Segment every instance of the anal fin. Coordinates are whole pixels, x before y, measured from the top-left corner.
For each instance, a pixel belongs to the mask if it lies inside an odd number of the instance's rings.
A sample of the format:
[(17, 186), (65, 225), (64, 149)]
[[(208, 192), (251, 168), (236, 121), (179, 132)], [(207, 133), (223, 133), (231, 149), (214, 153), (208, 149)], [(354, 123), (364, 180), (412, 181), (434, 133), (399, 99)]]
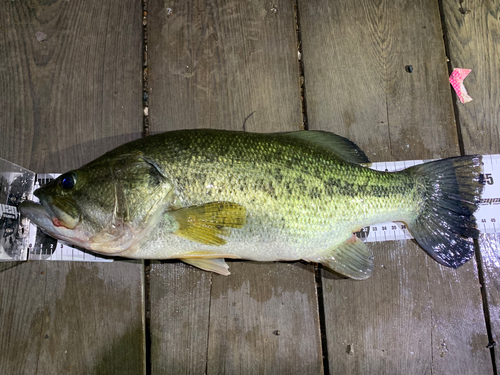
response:
[(180, 260), (186, 263), (206, 271), (210, 271), (226, 276), (230, 275), (230, 272), (228, 270), (229, 266), (227, 264), (224, 259), (214, 258), (210, 259), (202, 258), (181, 258)]
[(332, 250), (327, 256), (320, 257), (319, 262), (320, 263), (338, 273), (357, 280), (363, 280), (370, 277), (374, 266), (372, 253), (365, 244), (357, 236), (356, 239), (350, 238), (340, 245)]

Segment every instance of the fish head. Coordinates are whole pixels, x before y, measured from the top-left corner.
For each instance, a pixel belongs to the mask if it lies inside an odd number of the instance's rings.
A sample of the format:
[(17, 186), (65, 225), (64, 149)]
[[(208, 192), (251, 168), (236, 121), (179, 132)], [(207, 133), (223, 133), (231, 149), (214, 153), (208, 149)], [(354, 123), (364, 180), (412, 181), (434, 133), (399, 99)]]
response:
[(173, 185), (156, 163), (136, 153), (132, 155), (122, 155), (110, 159), (105, 156), (83, 167), (63, 174), (53, 181), (33, 192), (40, 202), (24, 201), (20, 206), (20, 212), (48, 234), (65, 242), (104, 254), (116, 254), (127, 249), (139, 239), (144, 237), (146, 233), (158, 220), (173, 193)]
[(38, 189), (34, 193), (40, 203), (28, 201), (21, 203), (20, 208), (22, 214), (27, 217), (36, 225), (51, 236), (88, 249), (88, 241), (99, 229), (102, 225), (102, 221), (109, 220), (109, 215), (99, 203), (102, 203), (102, 197), (95, 196), (86, 182), (87, 176), (79, 171), (70, 171), (60, 176), (53, 181)]

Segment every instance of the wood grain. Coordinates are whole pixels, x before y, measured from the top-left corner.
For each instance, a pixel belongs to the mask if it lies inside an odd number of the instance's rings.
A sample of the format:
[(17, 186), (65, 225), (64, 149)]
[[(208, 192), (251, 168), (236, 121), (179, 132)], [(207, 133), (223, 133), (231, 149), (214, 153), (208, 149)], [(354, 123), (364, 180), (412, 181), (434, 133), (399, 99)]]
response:
[(427, 273), (425, 260), (419, 249), (414, 247), (408, 248), (405, 242), (399, 241), (389, 245), (385, 242), (371, 245), (375, 258), (375, 267), (371, 278), (363, 282), (347, 279), (335, 279), (329, 272), (323, 272), (323, 286), (325, 306), (325, 316), (328, 352), (331, 374), (424, 374), (430, 373), (433, 351), (431, 318), (432, 314), (432, 301), (429, 294), (429, 285), (423, 282), (414, 283)]
[(144, 361), (144, 328), (142, 323), (143, 299), (141, 285), (143, 277), (139, 263), (117, 262), (105, 265), (74, 262), (40, 262), (18, 265), (0, 273), (0, 281), (2, 288), (0, 303), (1, 318), (0, 329), (2, 336), (0, 343), (0, 355), (3, 371), (9, 374), (52, 374), (56, 373), (137, 374), (143, 373)]
[[(433, 1), (382, 2), (346, 1), (329, 4), (319, 1), (299, 2), (309, 129), (330, 130), (349, 137), (368, 153), (372, 160), (395, 160), (445, 157), (458, 154), (458, 142), (449, 87), (438, 4)], [(362, 283), (328, 278), (325, 272), (323, 282), (328, 353), (331, 373), (487, 373), (492, 371), (490, 358), (486, 348), (487, 334), (483, 317), (478, 279), (474, 260), (457, 271), (445, 269), (427, 258), (425, 254), (411, 242), (389, 242), (372, 245), (376, 264), (373, 277)], [(405, 69), (409, 64), (413, 69), (411, 74)]]
[(150, 336), (151, 340), (151, 373), (170, 374), (201, 374), (205, 372), (207, 364), (208, 329), (210, 314), (210, 294), (212, 279), (211, 273), (201, 271), (183, 263), (175, 262), (168, 262), (164, 263), (152, 263), (149, 276), (150, 280), (151, 320)]
[[(233, 1), (176, 1), (170, 2), (150, 1), (148, 61), (150, 93), (150, 127), (152, 132), (189, 128), (213, 128), (243, 130), (244, 119), (253, 113), (244, 124), (247, 131), (269, 132), (301, 129), (302, 122), (293, 1), (278, 1), (272, 4), (266, 1), (237, 2)], [(321, 346), (314, 272), (312, 266), (304, 267), (300, 264), (230, 262), (231, 275), (227, 277), (211, 276), (211, 284), (191, 282), (202, 278), (205, 272), (195, 269), (186, 272), (185, 266), (168, 267), (169, 277), (164, 274), (168, 269), (156, 269), (150, 274), (151, 289), (156, 291), (151, 296), (151, 329), (155, 335), (152, 341), (152, 367), (171, 373), (178, 371), (196, 374), (203, 358), (207, 373), (290, 373), (290, 369), (300, 369), (303, 374), (322, 374)], [(157, 313), (159, 307), (179, 295), (201, 295), (190, 306), (191, 313), (165, 315)], [(184, 359), (189, 348), (189, 353), (200, 353), (200, 357), (176, 364), (172, 353), (179, 353)], [(209, 337), (197, 341), (186, 338), (181, 330), (168, 331), (171, 326), (186, 327), (190, 339), (195, 328), (197, 337)], [(177, 280), (175, 292), (164, 285), (165, 278)], [(169, 346), (171, 351), (167, 354), (159, 349)], [(209, 310), (209, 322), (203, 320)]]
[(282, 0), (272, 4), (263, 0), (245, 2), (231, 1), (178, 1), (166, 2), (155, 0), (150, 2), (149, 40), (150, 121), (154, 132), (184, 128), (217, 128), (242, 130), (245, 118), (253, 113), (246, 123), (246, 130), (265, 132), (300, 129), (302, 125), (300, 107), (298, 66), (292, 1)]
[[(446, 29), (446, 35), (450, 49), (449, 54), (451, 68), (462, 68), (473, 69), (464, 82), (466, 88), (473, 101), (465, 104), (457, 103), (459, 116), (457, 120), (461, 129), (465, 151), (470, 154), (488, 154), (500, 152), (500, 130), (498, 126), (500, 119), (500, 109), (498, 105), (498, 100), (500, 96), (500, 79), (499, 75), (500, 63), (500, 52), (498, 48), (500, 40), (500, 6), (497, 2), (475, 0), (464, 2), (463, 7), (465, 11), (470, 10), (470, 13), (463, 14), (460, 10), (460, 6), (456, 2), (446, 0), (442, 2)], [(457, 100), (455, 94), (453, 100)]]
[[(485, 234), (481, 233), (479, 241), (479, 245), (481, 253), (482, 266), (484, 277), (484, 281), (482, 285), (485, 289), (487, 301), (492, 340), (498, 345), (500, 338), (500, 283), (498, 279), (498, 274), (500, 266), (499, 261), (500, 245), (500, 234)], [(495, 362), (497, 370), (500, 366), (499, 351), (498, 346), (494, 346)]]
[[(1, 2), (0, 10), (3, 14), (0, 35), (0, 87), (2, 98), (0, 105), (0, 120), (4, 143), (0, 151), (0, 156), (39, 173), (59, 171), (77, 167), (99, 156), (105, 151), (140, 136), (142, 116), (137, 90), (141, 87), (141, 38), (140, 7), (133, 2), (63, 1), (49, 2)], [(40, 43), (34, 35), (40, 31), (48, 36)]]
[[(299, 1), (299, 18), (301, 30), (308, 121), (311, 129), (334, 129), (337, 133), (350, 139), (359, 136), (356, 140), (360, 146), (370, 143), (371, 147), (364, 150), (371, 160), (390, 160), (390, 150), (387, 143), (389, 136), (388, 117), (386, 101), (387, 74), (385, 64), (386, 46), (388, 36), (381, 32), (388, 27), (387, 4), (383, 1), (375, 2), (365, 10), (362, 3), (349, 1), (337, 2)], [(370, 132), (365, 132), (369, 126)]]
[(214, 274), (212, 284), (212, 295), (210, 311), (210, 324), (207, 373), (216, 374), (228, 373), (285, 374), (295, 373), (306, 374), (317, 374), (322, 372), (322, 356), (321, 349), (317, 342), (319, 334), (317, 301), (314, 282), (314, 270), (312, 266), (299, 263), (286, 263), (270, 265), (253, 262), (230, 262), (232, 273), (230, 278)]
[[(498, 126), (500, 119), (500, 108), (498, 104), (500, 100), (500, 52), (498, 46), (500, 42), (500, 6), (497, 2), (477, 0), (464, 3), (462, 8), (455, 1), (443, 1), (443, 14), (445, 22), (451, 68), (467, 68), (473, 70), (463, 83), (474, 101), (464, 104), (457, 102), (458, 121), (461, 131), (465, 153), (470, 154), (494, 154), (500, 152), (500, 131)], [(493, 339), (498, 343), (500, 339), (500, 284), (498, 277), (500, 270), (498, 250), (499, 238), (495, 235), (482, 234), (479, 242), (481, 254), (485, 288), (487, 297)], [(500, 352), (497, 345), (495, 351), (496, 369), (500, 368)]]
[[(60, 172), (80, 166), (117, 145), (140, 136), (142, 115), (141, 96), (141, 4), (134, 1), (77, 1), (0, 2), (0, 140), (0, 156), (37, 172)], [(140, 262), (119, 262), (100, 264), (53, 262), (36, 262), (2, 267), (0, 275), (0, 361), (3, 373), (56, 374), (60, 373), (139, 374), (145, 372), (143, 282), (143, 267)], [(37, 41), (36, 32), (43, 32), (46, 36)]]

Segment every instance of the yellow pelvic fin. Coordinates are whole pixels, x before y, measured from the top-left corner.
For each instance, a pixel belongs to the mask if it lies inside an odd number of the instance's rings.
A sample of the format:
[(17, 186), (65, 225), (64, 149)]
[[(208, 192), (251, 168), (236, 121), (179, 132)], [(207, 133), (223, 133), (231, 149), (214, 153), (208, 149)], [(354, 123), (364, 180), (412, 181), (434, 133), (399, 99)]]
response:
[(189, 207), (169, 212), (176, 220), (179, 224), (179, 228), (174, 234), (187, 239), (193, 241), (208, 245), (220, 246), (225, 244), (227, 241), (219, 236), (227, 236), (231, 233), (229, 228), (240, 228), (246, 223), (246, 210), (243, 206), (229, 202), (212, 202), (202, 205)]
[(181, 260), (186, 263), (199, 268), (203, 270), (214, 272), (226, 276), (230, 275), (230, 272), (228, 270), (229, 267), (226, 262), (222, 259), (197, 259), (191, 258), (187, 259), (182, 257)]

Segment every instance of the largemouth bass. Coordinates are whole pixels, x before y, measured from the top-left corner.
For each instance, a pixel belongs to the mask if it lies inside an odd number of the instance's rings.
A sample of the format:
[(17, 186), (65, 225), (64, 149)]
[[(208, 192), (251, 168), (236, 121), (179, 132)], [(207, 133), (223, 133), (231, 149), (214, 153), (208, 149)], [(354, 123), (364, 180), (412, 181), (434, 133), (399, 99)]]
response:
[(479, 237), (474, 217), (482, 191), (481, 156), (456, 157), (427, 163), (393, 173), (376, 171), (367, 167), (369, 159), (353, 142), (332, 133), (316, 131), (265, 134), (212, 130), (181, 130), (150, 136), (120, 146), (77, 170), (70, 171), (34, 192), (42, 204), (25, 201), (20, 206), (21, 212), (51, 236), (97, 253), (139, 259), (163, 259), (176, 258), (202, 269), (229, 275), (224, 258), (276, 261), (302, 260), (320, 263), (341, 274), (356, 279), (369, 278), (373, 268), (373, 257), (366, 245), (352, 234), (365, 226), (386, 221), (403, 221), (420, 246), (439, 263), (456, 268), (473, 256), (473, 239)]

